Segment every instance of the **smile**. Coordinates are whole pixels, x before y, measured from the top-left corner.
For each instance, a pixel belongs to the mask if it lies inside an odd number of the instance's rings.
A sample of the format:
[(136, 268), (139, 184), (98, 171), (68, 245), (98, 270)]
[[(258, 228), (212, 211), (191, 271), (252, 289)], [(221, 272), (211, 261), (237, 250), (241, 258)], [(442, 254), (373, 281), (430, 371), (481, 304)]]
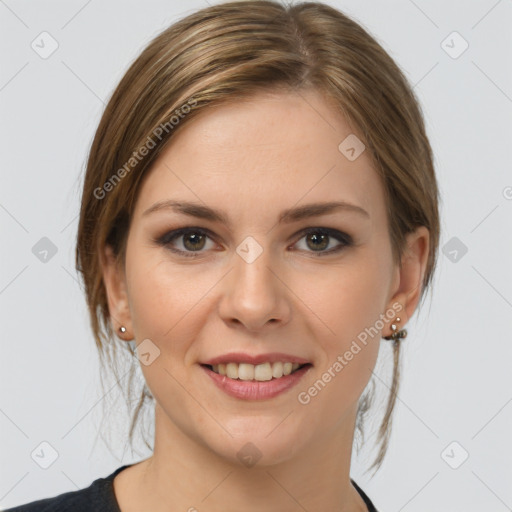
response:
[(313, 366), (309, 363), (304, 364), (278, 361), (273, 363), (268, 362), (255, 365), (246, 363), (222, 363), (215, 365), (200, 364), (200, 366), (217, 387), (226, 394), (237, 399), (248, 400), (268, 400), (286, 392), (298, 384), (301, 379)]
[(247, 363), (238, 363), (232, 362), (224, 364), (209, 365), (212, 371), (220, 375), (226, 376), (231, 379), (235, 380), (252, 381), (269, 381), (273, 379), (278, 379), (291, 374), (303, 366), (306, 366), (298, 363), (286, 362), (282, 362), (278, 361), (273, 363), (267, 362), (261, 364), (255, 365)]

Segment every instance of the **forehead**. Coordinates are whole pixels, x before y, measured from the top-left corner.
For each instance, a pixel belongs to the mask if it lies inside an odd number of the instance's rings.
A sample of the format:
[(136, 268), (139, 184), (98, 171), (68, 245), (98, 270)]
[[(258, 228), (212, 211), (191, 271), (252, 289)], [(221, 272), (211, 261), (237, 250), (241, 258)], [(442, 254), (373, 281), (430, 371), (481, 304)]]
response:
[(202, 202), (225, 211), (233, 207), (237, 215), (250, 217), (257, 213), (265, 214), (298, 204), (334, 200), (344, 200), (361, 206), (373, 216), (384, 212), (384, 199), (379, 178), (373, 168), (370, 156), (365, 149), (356, 159), (349, 159), (339, 146), (349, 137), (348, 141), (354, 141), (354, 131), (335, 107), (316, 91), (302, 91), (298, 93), (262, 93), (242, 100), (205, 110), (178, 131), (159, 156), (143, 183), (137, 202), (135, 216), (156, 202), (168, 199), (179, 199)]

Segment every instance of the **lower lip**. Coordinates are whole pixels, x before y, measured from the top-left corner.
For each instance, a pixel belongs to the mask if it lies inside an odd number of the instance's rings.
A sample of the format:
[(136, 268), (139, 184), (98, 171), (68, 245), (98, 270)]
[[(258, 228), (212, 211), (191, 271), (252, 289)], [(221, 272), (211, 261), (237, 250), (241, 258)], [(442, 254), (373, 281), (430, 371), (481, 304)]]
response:
[(227, 394), (238, 399), (251, 400), (263, 400), (272, 398), (281, 394), (287, 391), (297, 384), (303, 376), (312, 366), (309, 364), (286, 376), (268, 381), (247, 381), (230, 379), (226, 376), (217, 373), (205, 366), (200, 365), (202, 368), (218, 387)]

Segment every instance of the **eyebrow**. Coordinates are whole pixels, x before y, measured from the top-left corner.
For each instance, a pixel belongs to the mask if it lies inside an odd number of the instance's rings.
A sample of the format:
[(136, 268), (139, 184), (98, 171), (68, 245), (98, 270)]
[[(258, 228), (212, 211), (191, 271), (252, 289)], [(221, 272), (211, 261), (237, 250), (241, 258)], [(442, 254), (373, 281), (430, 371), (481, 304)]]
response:
[[(339, 211), (355, 212), (367, 218), (370, 218), (369, 213), (359, 206), (343, 201), (334, 201), (336, 202), (315, 203), (309, 204), (294, 208), (287, 209), (281, 212), (278, 222), (279, 224), (296, 222), (303, 219), (332, 213)], [(143, 212), (142, 216), (146, 216), (157, 211), (170, 210), (186, 215), (206, 220), (223, 223), (227, 226), (231, 224), (226, 214), (222, 211), (216, 210), (202, 204), (193, 202), (170, 200), (165, 200), (156, 203)]]

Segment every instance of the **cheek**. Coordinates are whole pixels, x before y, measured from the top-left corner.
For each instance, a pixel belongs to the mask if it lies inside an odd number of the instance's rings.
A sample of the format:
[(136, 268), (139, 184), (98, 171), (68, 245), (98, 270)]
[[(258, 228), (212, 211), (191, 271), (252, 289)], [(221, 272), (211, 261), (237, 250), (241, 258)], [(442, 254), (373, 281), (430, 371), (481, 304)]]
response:
[(322, 338), (330, 340), (329, 349), (341, 348), (365, 329), (375, 324), (385, 307), (389, 278), (380, 261), (368, 251), (360, 251), (343, 261), (343, 264), (320, 272), (317, 279), (310, 276), (303, 279), (304, 286), (302, 294), (308, 298), (308, 304), (312, 310), (325, 325), (324, 331), (326, 335)]
[(131, 311), (134, 333), (137, 338), (160, 339), (164, 332), (172, 328), (179, 313), (183, 303), (178, 300), (176, 292), (179, 287), (179, 282), (172, 280), (162, 272), (160, 266), (150, 267), (139, 267), (133, 268), (128, 278), (130, 283)]
[(153, 254), (160, 252), (153, 250), (152, 253), (142, 254), (132, 267), (128, 269), (128, 280), (130, 284), (131, 308), (133, 327), (136, 337), (151, 338), (162, 341), (169, 338), (179, 339), (176, 335), (186, 326), (191, 324), (187, 320), (189, 316), (197, 313), (201, 299), (212, 285), (208, 276), (196, 270), (198, 267), (179, 268), (165, 260), (165, 256)]
[(351, 259), (345, 260), (343, 267), (332, 268), (327, 279), (322, 279), (321, 286), (314, 288), (315, 292), (310, 295), (310, 308), (324, 323), (317, 328), (317, 333), (324, 333), (317, 338), (322, 347), (324, 355), (318, 369), (320, 380), (311, 391), (312, 395), (323, 395), (317, 402), (332, 401), (340, 405), (352, 403), (358, 399), (371, 376), (378, 355), (383, 325), (381, 316), (384, 312), (389, 277), (384, 270), (380, 259), (369, 252), (360, 252)]
[[(132, 265), (127, 267), (127, 276), (130, 287), (131, 300), (130, 305), (133, 329), (137, 344), (145, 342), (149, 348), (150, 358), (149, 364), (145, 364), (141, 356), (141, 369), (148, 386), (158, 403), (165, 404), (165, 410), (180, 410), (184, 407), (179, 398), (183, 399), (181, 387), (177, 382), (184, 382), (187, 369), (184, 365), (194, 340), (198, 338), (201, 324), (197, 316), (201, 314), (201, 299), (212, 285), (208, 285), (207, 279), (195, 274), (192, 266), (186, 269), (178, 269), (166, 260), (164, 255), (154, 256), (158, 251), (154, 250), (145, 254), (141, 250), (139, 258), (134, 254), (132, 258)], [(151, 340), (152, 344), (147, 344), (146, 339)]]

